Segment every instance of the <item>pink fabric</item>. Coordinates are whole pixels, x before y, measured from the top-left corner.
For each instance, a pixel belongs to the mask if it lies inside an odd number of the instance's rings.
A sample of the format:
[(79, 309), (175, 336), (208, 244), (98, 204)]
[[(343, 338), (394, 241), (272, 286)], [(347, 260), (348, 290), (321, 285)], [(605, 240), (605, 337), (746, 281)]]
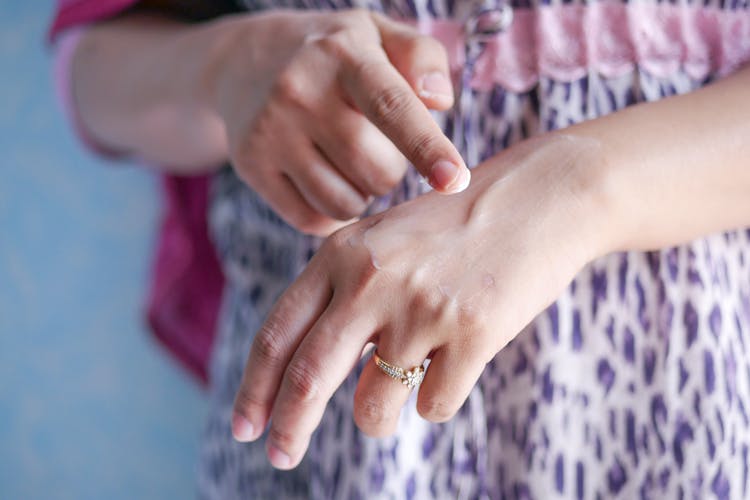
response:
[(224, 281), (220, 265), (209, 237), (207, 220), (208, 204), (208, 176), (192, 177), (163, 176), (163, 190), (165, 201), (165, 209), (154, 262), (147, 311), (148, 322), (156, 337), (195, 375), (204, 383), (208, 382), (208, 366), (214, 340)]
[[(534, 87), (542, 75), (560, 81), (571, 81), (583, 77), (590, 71), (596, 71), (606, 77), (617, 77), (633, 70), (636, 65), (653, 75), (666, 77), (682, 67), (692, 79), (701, 80), (711, 74), (726, 75), (750, 59), (750, 15), (744, 10), (731, 11), (699, 6), (688, 6), (669, 3), (636, 2), (622, 3), (618, 0), (594, 2), (586, 5), (574, 4), (558, 4), (545, 6), (537, 10), (515, 9), (513, 23), (506, 31), (487, 41), (486, 47), (475, 63), (471, 87), (487, 91), (497, 84), (514, 92), (525, 92)], [(435, 37), (447, 47), (452, 70), (458, 71), (464, 64), (466, 36), (460, 23), (439, 20), (417, 24), (420, 31)]]
[[(208, 364), (214, 337), (223, 283), (223, 275), (208, 235), (207, 217), (208, 201), (208, 180), (206, 176), (186, 177), (163, 175), (162, 180), (164, 202), (161, 226), (156, 248), (146, 312), (147, 320), (154, 335), (181, 363), (191, 373), (204, 383), (208, 383)], [(58, 11), (49, 33), (50, 39), (56, 42), (55, 67), (55, 82), (60, 103), (83, 143), (94, 152), (109, 157), (119, 156), (114, 152), (102, 147), (85, 130), (76, 114), (70, 84), (71, 58), (84, 30), (83, 25), (115, 14), (134, 4), (136, 0), (64, 0), (58, 3)]]
[(50, 26), (48, 34), (49, 39), (53, 40), (61, 33), (67, 29), (76, 26), (111, 17), (122, 12), (128, 8), (136, 4), (139, 0), (57, 0), (55, 16)]
[(61, 105), (65, 114), (73, 126), (80, 140), (91, 150), (103, 156), (110, 157), (118, 157), (117, 153), (108, 149), (97, 143), (84, 128), (77, 114), (71, 87), (71, 80), (70, 76), (72, 57), (79, 41), (85, 31), (85, 27), (74, 27), (60, 34), (57, 40), (53, 74), (58, 101)]
[[(537, 83), (540, 75), (566, 81), (581, 78), (593, 69), (608, 78), (631, 72), (637, 65), (656, 76), (665, 76), (682, 67), (692, 78), (702, 79), (710, 74), (725, 75), (750, 59), (750, 17), (745, 10), (721, 11), (706, 7), (690, 7), (667, 3), (633, 2), (627, 4), (605, 0), (585, 5), (558, 4), (542, 7), (538, 12), (517, 8), (510, 28), (487, 42), (486, 48), (476, 62), (470, 86), (480, 90), (487, 90), (498, 84), (514, 92), (528, 91)], [(157, 248), (148, 305), (148, 321), (156, 336), (191, 372), (204, 382), (208, 380), (207, 368), (214, 336), (223, 281), (220, 266), (208, 237), (207, 224), (207, 181), (206, 177), (186, 178), (164, 176), (164, 217)], [(83, 130), (74, 112), (69, 85), (70, 58), (81, 32), (74, 32), (58, 37), (65, 30), (114, 15), (135, 4), (137, 0), (59, 0), (56, 16), (49, 31), (49, 38), (59, 42), (56, 69), (58, 91), (62, 102), (83, 141), (95, 151), (109, 155), (113, 153), (98, 146)], [(420, 30), (437, 38), (447, 47), (452, 70), (458, 72), (465, 62), (465, 42), (464, 25), (458, 22), (437, 20), (418, 24)]]

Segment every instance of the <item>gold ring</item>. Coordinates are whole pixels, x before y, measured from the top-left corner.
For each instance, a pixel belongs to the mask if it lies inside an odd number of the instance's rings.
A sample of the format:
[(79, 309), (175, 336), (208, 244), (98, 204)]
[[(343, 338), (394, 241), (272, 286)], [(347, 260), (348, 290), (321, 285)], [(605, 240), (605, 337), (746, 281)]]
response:
[(425, 374), (425, 370), (423, 365), (416, 366), (409, 370), (406, 370), (393, 364), (387, 362), (380, 357), (376, 351), (373, 352), (373, 358), (377, 367), (387, 375), (397, 380), (399, 380), (410, 389), (412, 389), (417, 386), (423, 381)]

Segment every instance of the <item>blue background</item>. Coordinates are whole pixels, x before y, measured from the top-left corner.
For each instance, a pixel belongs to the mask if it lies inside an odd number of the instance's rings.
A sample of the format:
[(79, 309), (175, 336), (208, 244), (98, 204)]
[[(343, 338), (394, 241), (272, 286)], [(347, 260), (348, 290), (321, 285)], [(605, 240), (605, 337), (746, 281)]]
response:
[(156, 178), (136, 167), (106, 164), (82, 151), (60, 112), (52, 92), (50, 55), (44, 43), (44, 32), (52, 12), (52, 3), (0, 1), (0, 499), (106, 499), (194, 498), (194, 469), (205, 406), (204, 394), (149, 336), (142, 323), (142, 305), (159, 206)]

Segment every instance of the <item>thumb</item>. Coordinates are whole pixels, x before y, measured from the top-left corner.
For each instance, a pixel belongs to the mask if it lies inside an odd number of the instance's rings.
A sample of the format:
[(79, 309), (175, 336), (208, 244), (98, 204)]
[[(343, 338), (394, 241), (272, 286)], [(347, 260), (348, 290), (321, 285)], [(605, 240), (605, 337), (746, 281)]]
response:
[(373, 20), (380, 33), (383, 48), (392, 64), (407, 81), (423, 103), (429, 108), (442, 111), (450, 108), (454, 101), (453, 86), (450, 78), (449, 63), (447, 53), (443, 45), (433, 37), (423, 35), (407, 24), (393, 20), (379, 13), (372, 13)]

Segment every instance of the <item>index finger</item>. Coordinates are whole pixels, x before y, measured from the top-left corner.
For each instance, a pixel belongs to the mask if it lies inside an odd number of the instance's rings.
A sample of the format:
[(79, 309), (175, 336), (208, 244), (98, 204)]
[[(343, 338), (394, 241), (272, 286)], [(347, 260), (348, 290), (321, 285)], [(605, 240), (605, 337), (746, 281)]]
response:
[(454, 193), (462, 191), (469, 185), (470, 173), (459, 153), (434, 120), (427, 108), (421, 101), (404, 78), (391, 63), (383, 50), (370, 49), (355, 60), (342, 65), (341, 82), (344, 89), (362, 113), (386, 135), (425, 178), (435, 190), (445, 193)]

